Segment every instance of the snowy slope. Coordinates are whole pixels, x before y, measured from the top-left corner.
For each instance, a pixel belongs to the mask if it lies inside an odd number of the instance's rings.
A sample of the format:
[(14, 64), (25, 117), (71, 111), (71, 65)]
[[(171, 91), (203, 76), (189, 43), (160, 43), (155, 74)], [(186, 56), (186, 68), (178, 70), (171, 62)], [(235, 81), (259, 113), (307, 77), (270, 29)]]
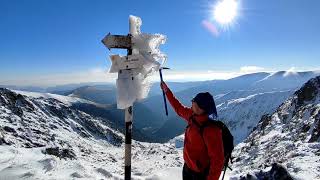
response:
[(257, 89), (263, 88), (263, 89), (267, 88), (280, 89), (286, 90), (287, 89), (299, 88), (301, 86), (298, 84), (302, 84), (306, 82), (310, 79), (320, 74), (318, 73), (320, 72), (314, 71), (299, 72), (289, 71), (278, 71), (280, 72), (271, 73), (266, 77), (254, 83), (255, 84), (251, 85)]
[(98, 85), (94, 86), (84, 86), (73, 90), (68, 96), (74, 97), (78, 97), (80, 98), (89, 100), (97, 103), (104, 104), (115, 104), (116, 102), (116, 88), (115, 86), (105, 85), (106, 86)]
[[(256, 91), (235, 91), (218, 96), (220, 97), (216, 98), (216, 102), (223, 102), (217, 105), (218, 115), (218, 119), (224, 121), (230, 129), (232, 133), (235, 138), (235, 144), (242, 142), (249, 134), (258, 123), (262, 115), (267, 113), (271, 113), (278, 108), (280, 104), (284, 102), (291, 94), (292, 96), (293, 91), (279, 91), (262, 93), (252, 94)], [(179, 134), (183, 133), (186, 126), (186, 124), (181, 118), (177, 117), (176, 119), (174, 118), (169, 119), (163, 127), (154, 135), (160, 137), (166, 137), (171, 135), (172, 131), (176, 131), (178, 135)], [(241, 96), (241, 98), (232, 99), (232, 98)], [(178, 131), (178, 128), (182, 130)]]
[(79, 98), (70, 96), (56, 95), (58, 94), (44, 93), (32, 92), (16, 90), (13, 90), (13, 92), (15, 92), (19, 94), (35, 98), (54, 99), (59, 101), (69, 106), (70, 106), (75, 103), (82, 103), (93, 104), (97, 104), (91, 101)]
[(257, 124), (261, 116), (267, 113), (271, 113), (283, 102), (293, 93), (290, 91), (271, 92), (254, 94), (243, 98), (233, 99), (227, 101), (218, 105), (217, 107), (219, 114), (219, 119), (225, 122), (230, 129), (235, 138), (234, 139), (236, 144), (243, 141)]
[[(271, 113), (287, 98), (307, 81), (311, 78), (316, 76), (320, 72), (299, 72), (295, 73), (284, 71), (273, 73), (254, 73), (241, 76), (227, 80), (215, 81), (208, 81), (193, 87), (180, 91), (173, 91), (175, 95), (184, 105), (189, 106), (191, 105), (191, 100), (197, 93), (207, 91), (215, 96), (216, 105), (221, 105), (218, 109), (218, 115), (224, 119), (233, 123), (235, 128), (244, 127), (234, 132), (241, 134), (235, 136), (240, 138), (236, 141), (239, 142), (245, 138), (245, 135), (247, 135), (257, 123), (261, 116), (265, 113)], [(159, 137), (159, 142), (166, 141), (175, 137), (175, 135), (183, 133), (186, 125), (181, 120), (172, 109), (170, 105), (168, 107), (169, 113), (169, 117), (166, 117), (164, 111), (163, 96), (153, 96), (142, 102), (146, 107), (150, 107), (149, 111), (155, 116), (162, 121), (162, 126), (152, 134), (155, 139)], [(243, 99), (247, 99), (241, 103), (235, 99)], [(257, 103), (258, 107), (254, 104), (249, 103)], [(241, 122), (244, 124), (241, 126)]]
[[(32, 94), (24, 93), (29, 96), (22, 95), (6, 89), (0, 89), (0, 177), (6, 179), (71, 179), (75, 178), (94, 179), (121, 179), (123, 176), (123, 156), (124, 152), (123, 135), (109, 127), (109, 121), (99, 118), (93, 117), (81, 111), (70, 108), (70, 102), (78, 101), (80, 99), (68, 99), (72, 97), (53, 96), (45, 94)], [(134, 179), (145, 179), (147, 178), (160, 179), (166, 176), (163, 172), (169, 168), (168, 172), (176, 169), (181, 171), (182, 161), (182, 153), (181, 149), (176, 149), (173, 144), (160, 144), (144, 143), (133, 141), (132, 160), (132, 172)], [(63, 99), (63, 102), (56, 99)]]
[(252, 176), (259, 176), (259, 170), (269, 170), (273, 163), (277, 163), (282, 164), (294, 178), (301, 179), (320, 179), (320, 93), (320, 76), (309, 81), (291, 97), (286, 101), (271, 115), (266, 115), (262, 117), (258, 125), (245, 141), (237, 146), (234, 154), (235, 158), (233, 166), (235, 170), (232, 172), (235, 178), (242, 174), (247, 180), (249, 177), (248, 172)]
[[(274, 112), (289, 96), (294, 93), (291, 91), (271, 92), (254, 94), (243, 98), (233, 99), (227, 101), (216, 106), (219, 112), (219, 119), (226, 123), (232, 133), (234, 137), (234, 143), (237, 144), (243, 141), (250, 133), (256, 126), (263, 115)], [(175, 143), (177, 147), (183, 146), (184, 134), (181, 135), (174, 138), (169, 142)], [(224, 96), (233, 96), (228, 93)], [(223, 95), (218, 98), (223, 98)]]

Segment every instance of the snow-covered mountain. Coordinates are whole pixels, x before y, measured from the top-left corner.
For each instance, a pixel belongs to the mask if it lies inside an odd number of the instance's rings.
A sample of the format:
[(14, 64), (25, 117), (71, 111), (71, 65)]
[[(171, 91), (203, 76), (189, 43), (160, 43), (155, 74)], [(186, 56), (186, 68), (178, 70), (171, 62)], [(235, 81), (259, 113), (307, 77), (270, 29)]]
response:
[(263, 179), (263, 171), (269, 171), (275, 162), (282, 165), (289, 172), (293, 178), (302, 179), (320, 179), (320, 92), (320, 76), (306, 82), (302, 88), (295, 92), (294, 95), (287, 100), (272, 114), (263, 116), (254, 131), (247, 137), (245, 141), (237, 146), (234, 153), (235, 161), (233, 165), (234, 169), (233, 173), (238, 178), (240, 173), (244, 179), (256, 178)]
[[(69, 108), (82, 111), (94, 117), (98, 117), (108, 122), (109, 126), (113, 129), (117, 130), (123, 133), (125, 132), (124, 113), (120, 110), (116, 108), (116, 105), (101, 104), (96, 102), (92, 102), (92, 101), (71, 96), (66, 96), (48, 93), (42, 93), (22, 91), (14, 90), (14, 92), (31, 97), (36, 98), (44, 98), (48, 99), (49, 98), (58, 100), (69, 106)], [(138, 122), (133, 123), (133, 131), (135, 132), (135, 136), (133, 138), (137, 140), (142, 141), (152, 142), (150, 138), (145, 135), (146, 133), (141, 132), (141, 128), (140, 127), (145, 125)], [(143, 122), (148, 122), (147, 120)]]
[(103, 85), (105, 86), (99, 85), (100, 86), (96, 85), (97, 86), (85, 86), (72, 90), (68, 96), (74, 97), (78, 97), (84, 99), (85, 99), (96, 102), (102, 104), (115, 104), (116, 102), (116, 87), (113, 85)]
[[(227, 80), (217, 81), (207, 81), (197, 86), (178, 92), (173, 91), (177, 98), (185, 105), (190, 106), (191, 104), (191, 99), (199, 92), (207, 91), (214, 95), (217, 107), (219, 118), (229, 123), (236, 138), (236, 143), (241, 142), (252, 130), (258, 122), (260, 118), (263, 114), (272, 112), (295, 91), (311, 78), (315, 77), (319, 72), (296, 72), (296, 73), (284, 71), (273, 73), (254, 73), (241, 76)], [(160, 142), (166, 141), (182, 133), (187, 125), (178, 117), (169, 105), (169, 117), (165, 117), (163, 110), (163, 103), (162, 96), (154, 96), (142, 102), (144, 104), (148, 107), (152, 107), (151, 111), (156, 115), (160, 116), (164, 121), (162, 127), (153, 133), (153, 137), (157, 138), (158, 136)]]
[[(123, 157), (124, 153), (123, 134), (109, 127), (113, 122), (101, 118), (95, 117), (81, 111), (72, 108), (72, 103), (79, 102), (93, 103), (77, 98), (47, 94), (19, 92), (19, 91), (14, 92), (7, 89), (0, 89), (0, 179), (72, 179), (76, 178), (93, 179), (121, 179), (123, 176)], [(144, 143), (133, 141), (132, 174), (135, 179), (156, 178), (160, 179), (164, 176), (159, 175), (167, 168), (172, 167), (181, 169), (182, 163), (182, 151), (169, 144), (160, 144)]]
[[(242, 95), (248, 93), (243, 91), (241, 93), (232, 91), (233, 92), (222, 95), (216, 99), (219, 101), (224, 98), (229, 99), (217, 105), (219, 116), (219, 120), (224, 121), (231, 131), (234, 136), (235, 145), (242, 142), (249, 134), (252, 130), (258, 123), (262, 115), (267, 113), (271, 113), (293, 93), (292, 91), (278, 91), (262, 93), (253, 94), (246, 96), (242, 98), (231, 99), (229, 100), (230, 97), (235, 97), (238, 95)], [(154, 135), (161, 141), (165, 142), (168, 138), (176, 136), (183, 133), (184, 129), (186, 126), (186, 122), (179, 117), (175, 118), (172, 117), (166, 121), (166, 122)], [(164, 139), (160, 139), (161, 136)], [(236, 94), (235, 96), (231, 94)]]
[(243, 98), (234, 99), (228, 100), (218, 105), (217, 108), (219, 112), (219, 119), (225, 122), (228, 127), (229, 127), (231, 131), (234, 136), (234, 140), (236, 144), (237, 144), (243, 141), (257, 124), (263, 114), (271, 113), (293, 93), (290, 91), (276, 91), (274, 92), (270, 92), (254, 94), (248, 96)]
[[(33, 93), (0, 89), (0, 154), (0, 177), (6, 179), (73, 179), (77, 178), (90, 179), (123, 179), (123, 156), (124, 152), (123, 135), (112, 127), (114, 122), (110, 120), (88, 114), (74, 107), (75, 104), (84, 104), (96, 106), (100, 106), (100, 104), (78, 98), (49, 94)], [(241, 134), (238, 129), (247, 128), (245, 132), (250, 132), (249, 128), (253, 128), (252, 133), (241, 143), (235, 148), (233, 171), (227, 171), (227, 177), (231, 179), (277, 179), (285, 177), (303, 179), (319, 179), (320, 175), (320, 139), (320, 76), (309, 81), (300, 89), (294, 93), (290, 90), (264, 92), (249, 90), (233, 91), (216, 96), (217, 101), (222, 100), (219, 105), (220, 117), (227, 113), (226, 119), (236, 116), (250, 120), (243, 123), (228, 121), (229, 125), (235, 131), (234, 135)], [(164, 144), (148, 143), (133, 141), (132, 158), (132, 169), (133, 179), (181, 179), (183, 134)], [(260, 118), (254, 119), (259, 114), (270, 113), (275, 109), (274, 113), (270, 115), (265, 115)], [(288, 99), (277, 108), (274, 104), (279, 104), (284, 99)], [(259, 124), (254, 128), (254, 122)]]
[[(202, 91), (208, 91), (214, 95), (218, 109), (218, 113), (221, 118), (233, 124), (235, 133), (241, 132), (238, 137), (237, 142), (240, 142), (250, 132), (257, 122), (257, 119), (265, 113), (270, 113), (276, 108), (288, 97), (304, 83), (309, 79), (316, 76), (320, 72), (300, 72), (281, 71), (273, 73), (265, 73), (265, 72), (249, 74), (227, 80), (177, 83), (167, 83), (175, 94), (185, 105), (190, 106), (191, 104), (190, 100), (198, 93)], [(136, 139), (144, 141), (155, 142), (165, 142), (182, 133), (186, 125), (175, 113), (169, 105), (169, 117), (165, 116), (164, 111), (163, 98), (158, 83), (154, 83), (151, 88), (149, 97), (141, 102), (137, 102), (134, 107), (134, 127), (137, 134)], [(74, 107), (91, 115), (109, 119), (116, 123), (120, 130), (124, 128), (122, 121), (124, 117), (122, 112), (117, 109), (115, 105), (116, 101), (115, 86), (111, 84), (95, 84), (81, 87), (73, 85), (48, 89), (57, 92), (69, 93), (69, 96), (85, 99), (92, 101), (98, 104), (107, 105), (107, 109), (83, 103)], [(260, 99), (264, 101), (258, 106), (250, 106), (250, 103), (261, 102)], [(71, 87), (80, 87), (71, 91)], [(255, 111), (250, 111), (251, 108), (255, 108)], [(246, 102), (246, 107), (241, 106)], [(241, 130), (237, 129), (241, 126)], [(265, 100), (270, 98), (270, 101)]]

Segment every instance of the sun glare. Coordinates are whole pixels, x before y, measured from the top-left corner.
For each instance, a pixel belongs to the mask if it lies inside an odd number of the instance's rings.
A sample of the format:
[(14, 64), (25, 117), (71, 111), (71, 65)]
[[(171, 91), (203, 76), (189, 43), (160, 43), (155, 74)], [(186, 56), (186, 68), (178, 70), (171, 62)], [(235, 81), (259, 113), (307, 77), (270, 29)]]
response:
[(227, 25), (233, 22), (237, 15), (238, 8), (238, 4), (237, 0), (219, 0), (215, 6), (214, 5), (213, 14), (214, 18), (219, 24), (223, 25)]

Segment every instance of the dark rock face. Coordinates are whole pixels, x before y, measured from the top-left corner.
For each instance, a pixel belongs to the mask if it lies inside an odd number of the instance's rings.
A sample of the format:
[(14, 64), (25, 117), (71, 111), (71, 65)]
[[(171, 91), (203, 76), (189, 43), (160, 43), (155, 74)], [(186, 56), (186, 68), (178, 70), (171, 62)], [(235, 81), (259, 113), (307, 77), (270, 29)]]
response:
[[(305, 83), (303, 87), (294, 94), (297, 96), (297, 103), (298, 107), (301, 106), (307, 102), (313, 101), (317, 100), (315, 99), (320, 96), (320, 76), (318, 76), (314, 78)], [(315, 123), (314, 121), (315, 127), (312, 132), (311, 137), (308, 142), (315, 142), (319, 140), (320, 134), (320, 115), (318, 111), (316, 115), (315, 113)], [(305, 132), (309, 130), (310, 128), (309, 126), (305, 126), (304, 132), (305, 130)]]
[(301, 89), (296, 92), (295, 91), (295, 95), (297, 95), (298, 99), (297, 98), (297, 103), (299, 106), (303, 105), (305, 101), (310, 101), (315, 99), (319, 93), (320, 87), (320, 76), (318, 76), (310, 80), (306, 83), (304, 85)]
[(3, 129), (3, 130), (7, 132), (16, 133), (15, 129), (12, 128), (8, 126), (4, 126)]
[(0, 145), (10, 145), (10, 143), (8, 143), (5, 139), (2, 134), (1, 129), (0, 128)]
[(45, 154), (53, 155), (60, 158), (61, 159), (76, 159), (76, 156), (73, 150), (71, 149), (64, 149), (66, 148), (60, 149), (59, 147), (55, 147), (53, 148), (47, 148), (42, 152)]
[(271, 170), (267, 172), (260, 171), (260, 172), (253, 174), (248, 174), (245, 176), (240, 177), (240, 180), (293, 180), (293, 179), (286, 169), (281, 165), (277, 163), (274, 163), (272, 166)]
[(261, 123), (261, 130), (264, 130), (266, 126), (270, 123), (271, 119), (271, 116), (268, 114), (266, 114), (262, 116), (260, 121), (258, 122)]
[(1, 88), (0, 89), (0, 105), (5, 105), (14, 113), (18, 116), (20, 117), (23, 115), (23, 111), (31, 112), (34, 110), (34, 106), (29, 101), (25, 99), (23, 95), (19, 94), (18, 94), (7, 89)]
[(284, 167), (277, 163), (274, 163), (272, 166), (272, 168), (268, 174), (269, 179), (282, 180), (293, 180), (293, 179)]
[(317, 116), (316, 114), (315, 123), (315, 127), (311, 135), (311, 137), (309, 141), (310, 143), (318, 141), (320, 136), (320, 113), (318, 112)]

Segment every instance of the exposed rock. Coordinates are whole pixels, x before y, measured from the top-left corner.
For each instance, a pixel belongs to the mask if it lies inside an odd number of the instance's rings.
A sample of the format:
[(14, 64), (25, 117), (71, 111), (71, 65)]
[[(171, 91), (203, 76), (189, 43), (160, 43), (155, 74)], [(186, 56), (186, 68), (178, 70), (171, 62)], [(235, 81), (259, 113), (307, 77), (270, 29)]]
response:
[(259, 172), (254, 174), (247, 174), (246, 176), (242, 176), (241, 175), (240, 180), (293, 180), (292, 176), (291, 176), (285, 168), (281, 165), (277, 163), (273, 163), (272, 166), (271, 170), (266, 172), (262, 171)]
[(8, 126), (4, 126), (3, 129), (4, 131), (12, 133), (16, 133), (15, 129)]
[(70, 175), (72, 178), (82, 178), (84, 177), (77, 172), (75, 172)]
[(270, 123), (271, 119), (271, 116), (268, 114), (266, 114), (262, 116), (260, 121), (258, 122), (261, 123), (261, 130), (264, 130), (266, 126)]
[(1, 128), (0, 131), (0, 145), (4, 144), (9, 145), (8, 141), (7, 143), (1, 131)]
[(320, 84), (320, 76), (319, 76), (310, 80), (306, 83), (304, 85), (301, 89), (296, 92), (295, 91), (295, 95), (297, 95), (298, 99), (297, 98), (297, 103), (299, 106), (303, 105), (305, 101), (309, 101), (314, 100), (317, 95), (319, 94)]
[(108, 178), (111, 178), (112, 176), (112, 174), (104, 169), (102, 168), (98, 168), (96, 171), (100, 173), (104, 176)]
[(320, 133), (320, 114), (319, 111), (316, 117), (315, 123), (315, 127), (311, 135), (311, 137), (309, 141), (310, 143), (313, 142), (319, 141)]
[(76, 156), (72, 149), (60, 149), (59, 147), (56, 147), (52, 148), (47, 148), (42, 152), (45, 154), (53, 155), (60, 158), (61, 159), (76, 159)]
[[(241, 166), (239, 172), (250, 172), (254, 170), (260, 170), (272, 166), (271, 171), (267, 173), (263, 172), (252, 174), (248, 174), (240, 178), (243, 179), (292, 179), (288, 172), (293, 175), (301, 178), (301, 171), (308, 172), (312, 178), (319, 177), (320, 174), (314, 169), (319, 166), (318, 158), (319, 154), (320, 122), (320, 76), (310, 80), (302, 87), (291, 97), (281, 104), (273, 114), (263, 116), (257, 126), (240, 146), (235, 148), (234, 156), (237, 157), (234, 167)], [(280, 163), (289, 169), (286, 169), (278, 164), (273, 163)], [(302, 167), (300, 163), (303, 158), (304, 164)]]

